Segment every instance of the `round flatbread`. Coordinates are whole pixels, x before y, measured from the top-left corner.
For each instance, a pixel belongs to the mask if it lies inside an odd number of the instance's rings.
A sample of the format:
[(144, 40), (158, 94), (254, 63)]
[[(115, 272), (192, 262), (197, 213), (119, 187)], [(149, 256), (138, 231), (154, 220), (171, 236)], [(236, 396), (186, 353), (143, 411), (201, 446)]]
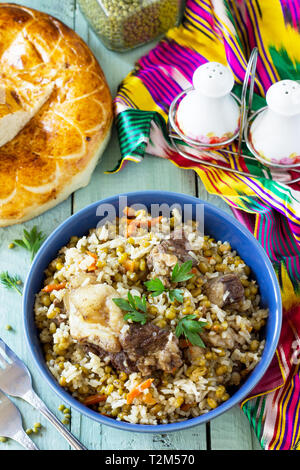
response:
[(113, 113), (111, 95), (103, 73), (96, 59), (84, 41), (72, 30), (58, 20), (48, 15), (28, 8), (3, 2), (0, 6), (0, 226), (5, 226), (26, 221), (53, 207), (65, 199), (75, 190), (88, 184), (91, 175), (109, 139)]

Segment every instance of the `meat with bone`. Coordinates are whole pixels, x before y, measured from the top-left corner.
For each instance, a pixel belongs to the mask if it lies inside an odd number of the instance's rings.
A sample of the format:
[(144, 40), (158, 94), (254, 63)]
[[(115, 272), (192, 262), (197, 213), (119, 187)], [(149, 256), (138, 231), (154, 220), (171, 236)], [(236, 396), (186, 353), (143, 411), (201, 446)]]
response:
[(139, 372), (135, 362), (131, 361), (130, 360), (126, 352), (122, 350), (116, 353), (110, 353), (106, 351), (100, 347), (88, 342), (81, 344), (86, 352), (91, 352), (96, 355), (103, 359), (107, 358), (117, 370), (120, 370), (130, 374), (134, 372)]
[(125, 323), (121, 309), (113, 302), (113, 298), (118, 296), (116, 291), (113, 287), (106, 284), (89, 284), (72, 290), (65, 295), (64, 302), (66, 309), (69, 313), (70, 335), (79, 342), (88, 342), (100, 347), (106, 351), (114, 353), (119, 352), (121, 348), (118, 337), (121, 330)]
[(186, 238), (185, 234), (180, 230), (175, 230), (170, 234), (170, 238), (163, 241), (161, 245), (165, 250), (175, 254), (179, 261), (183, 263), (188, 261), (192, 261), (194, 267), (198, 264), (198, 260), (188, 252), (192, 250), (192, 249), (189, 243)]
[(224, 306), (232, 304), (238, 302), (242, 300), (244, 296), (244, 289), (242, 284), (239, 278), (234, 274), (225, 274), (212, 279), (207, 282), (206, 287), (206, 294), (211, 303), (216, 305), (221, 308)]
[(112, 364), (116, 369), (124, 371), (129, 374), (133, 372), (139, 372), (144, 376), (150, 375), (157, 370), (161, 370), (170, 373), (182, 365), (181, 352), (178, 345), (178, 340), (172, 333), (160, 328), (154, 324), (148, 323), (145, 325), (138, 325), (132, 324), (121, 333), (119, 339), (122, 350), (116, 353), (108, 352), (99, 347), (87, 342), (84, 346), (86, 350), (93, 352), (102, 358), (108, 357)]
[(145, 325), (131, 325), (128, 330), (121, 334), (119, 339), (123, 349), (128, 355), (129, 359), (135, 363), (142, 375), (148, 375), (157, 370), (162, 370), (169, 373), (173, 371), (182, 365), (181, 352), (178, 344), (178, 340), (172, 333), (160, 328), (152, 323), (148, 323)]
[(184, 234), (181, 230), (176, 230), (171, 233), (169, 239), (165, 239), (158, 245), (154, 246), (147, 258), (147, 264), (150, 270), (153, 270), (156, 274), (164, 276), (168, 275), (179, 260), (182, 263), (189, 261), (192, 261), (192, 265), (195, 266), (198, 264), (198, 260), (189, 253), (191, 248)]

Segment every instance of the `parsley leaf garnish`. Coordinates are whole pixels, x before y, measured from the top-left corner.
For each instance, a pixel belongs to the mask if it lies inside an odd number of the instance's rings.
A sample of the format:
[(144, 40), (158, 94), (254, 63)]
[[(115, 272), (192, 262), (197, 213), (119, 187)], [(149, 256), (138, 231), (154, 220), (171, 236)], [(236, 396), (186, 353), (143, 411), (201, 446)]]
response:
[(147, 316), (144, 314), (137, 311), (133, 311), (129, 313), (128, 313), (124, 316), (124, 320), (129, 321), (127, 320), (131, 320), (134, 322), (141, 323), (141, 325), (145, 325), (145, 324), (147, 320)]
[[(147, 288), (151, 293), (152, 297), (156, 297), (166, 291), (169, 295), (170, 301), (172, 302), (176, 299), (179, 303), (183, 303), (183, 292), (179, 289), (167, 289), (159, 278), (155, 278), (144, 283)], [(192, 261), (188, 261), (179, 266), (177, 262), (173, 269), (171, 276), (171, 281), (175, 283), (183, 282), (189, 279), (195, 275), (191, 271), (192, 265)]]
[(14, 240), (13, 242), (20, 247), (25, 249), (30, 252), (31, 256), (31, 262), (33, 261), (34, 257), (42, 244), (46, 238), (47, 237), (43, 233), (38, 231), (37, 226), (34, 226), (30, 232), (28, 232), (25, 228), (23, 231), (23, 238)]
[(169, 297), (171, 302), (172, 302), (176, 299), (179, 303), (183, 303), (183, 295), (181, 290), (179, 289), (174, 289), (169, 291)]
[(138, 296), (134, 296), (128, 291), (128, 300), (123, 299), (119, 298), (112, 299), (115, 304), (122, 310), (129, 312), (124, 315), (124, 320), (131, 320), (134, 322), (141, 323), (143, 326), (147, 320), (147, 309), (146, 296), (143, 294), (142, 298)]
[(155, 278), (144, 283), (148, 290), (152, 292), (151, 296), (155, 297), (166, 291), (165, 287), (161, 280), (159, 278)]
[(17, 287), (22, 283), (20, 277), (17, 275), (12, 276), (6, 271), (1, 273), (0, 274), (0, 284), (4, 287), (8, 289), (13, 289), (17, 291), (20, 295), (22, 295), (22, 291)]
[(179, 320), (176, 328), (175, 333), (178, 338), (183, 335), (184, 335), (187, 340), (193, 345), (205, 348), (205, 345), (201, 338), (199, 334), (207, 323), (206, 322), (202, 322), (195, 320), (197, 318), (196, 315), (187, 315)]
[(179, 266), (177, 262), (173, 269), (171, 277), (171, 281), (174, 282), (178, 283), (179, 282), (183, 282), (193, 277), (194, 275), (195, 274), (191, 273), (192, 266), (192, 262), (191, 260), (184, 263), (180, 266)]

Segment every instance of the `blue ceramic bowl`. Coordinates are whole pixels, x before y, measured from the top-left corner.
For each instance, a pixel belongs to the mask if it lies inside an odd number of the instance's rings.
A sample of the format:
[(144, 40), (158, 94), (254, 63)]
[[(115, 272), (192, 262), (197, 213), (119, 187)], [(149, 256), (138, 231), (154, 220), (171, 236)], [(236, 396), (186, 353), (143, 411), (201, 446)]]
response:
[(204, 231), (218, 240), (229, 241), (232, 246), (250, 267), (260, 288), (262, 306), (269, 308), (269, 316), (266, 327), (266, 344), (261, 360), (248, 378), (232, 397), (215, 409), (199, 417), (190, 419), (182, 422), (160, 425), (150, 425), (132, 424), (112, 419), (101, 415), (83, 405), (64, 390), (56, 381), (48, 369), (46, 365), (35, 325), (33, 312), (35, 297), (42, 287), (43, 279), (43, 272), (56, 255), (59, 249), (69, 242), (70, 237), (75, 235), (80, 237), (86, 234), (90, 228), (95, 228), (101, 219), (96, 213), (97, 207), (101, 204), (111, 204), (118, 210), (119, 195), (91, 204), (66, 220), (49, 236), (40, 249), (32, 265), (25, 284), (23, 300), (24, 324), (26, 339), (34, 360), (35, 365), (45, 380), (56, 394), (65, 402), (81, 413), (100, 423), (128, 431), (157, 433), (181, 430), (204, 423), (218, 416), (243, 400), (261, 379), (273, 358), (279, 337), (281, 325), (281, 314), (282, 310), (280, 291), (274, 270), (265, 252), (250, 232), (236, 220), (215, 206), (194, 197), (178, 193), (158, 191), (144, 191), (124, 194), (128, 199), (128, 205), (141, 203), (149, 207), (154, 203), (160, 204), (165, 203), (171, 205), (177, 202), (184, 210), (184, 204), (192, 204), (194, 213), (196, 205), (204, 204)]

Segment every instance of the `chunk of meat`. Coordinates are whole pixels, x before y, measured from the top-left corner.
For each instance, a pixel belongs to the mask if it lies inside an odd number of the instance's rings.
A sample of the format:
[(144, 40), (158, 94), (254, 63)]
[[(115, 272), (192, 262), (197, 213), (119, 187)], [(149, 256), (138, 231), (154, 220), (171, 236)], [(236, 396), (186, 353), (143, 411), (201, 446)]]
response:
[(152, 323), (148, 323), (145, 325), (132, 325), (125, 332), (120, 334), (120, 342), (124, 351), (127, 353), (129, 360), (133, 362), (142, 375), (148, 375), (157, 370), (162, 370), (169, 373), (173, 371), (182, 365), (181, 352), (178, 345), (178, 340), (172, 333), (160, 328)]
[(198, 260), (189, 253), (192, 249), (183, 231), (177, 229), (170, 234), (170, 239), (164, 240), (161, 244), (164, 249), (175, 254), (179, 260), (183, 263), (188, 261), (192, 261), (192, 265), (195, 266), (198, 264)]
[(128, 375), (134, 372), (138, 372), (138, 369), (135, 363), (129, 359), (128, 354), (122, 350), (116, 353), (110, 353), (106, 351), (100, 347), (88, 342), (87, 343), (83, 343), (83, 347), (86, 352), (91, 352), (98, 356), (102, 359), (106, 358), (110, 360), (113, 366), (118, 370), (125, 371)]
[(129, 374), (133, 372), (139, 372), (144, 376), (152, 374), (156, 371), (161, 370), (170, 373), (182, 365), (181, 352), (178, 345), (178, 340), (172, 333), (160, 328), (152, 323), (148, 323), (145, 325), (132, 325), (124, 329), (120, 335), (120, 342), (122, 350), (115, 352), (107, 352), (102, 348), (88, 342), (84, 344), (85, 351), (90, 351), (102, 358), (109, 358), (113, 366), (118, 370), (122, 370)]
[(192, 261), (192, 265), (195, 266), (199, 263), (196, 258), (189, 254), (191, 248), (184, 234), (181, 230), (177, 230), (170, 233), (170, 238), (163, 241), (152, 249), (147, 258), (147, 266), (157, 274), (164, 276), (168, 275), (177, 262), (180, 261), (183, 263), (188, 261)]
[(163, 276), (168, 276), (175, 265), (179, 261), (175, 254), (168, 254), (162, 244), (157, 245), (153, 247), (153, 248), (147, 257), (147, 264), (150, 270), (153, 270), (156, 276), (158, 275)]
[(82, 342), (82, 346), (83, 350), (87, 353), (91, 352), (96, 355), (103, 359), (108, 355), (107, 351), (106, 351), (100, 347), (87, 341), (86, 342)]
[(179, 348), (179, 340), (175, 337), (173, 333), (169, 333), (167, 341), (164, 348), (159, 350), (154, 353), (154, 356), (157, 361), (157, 365), (160, 367), (155, 367), (154, 363), (154, 369), (157, 368), (162, 370), (168, 373), (172, 373), (182, 365), (182, 357), (181, 352)]
[(64, 299), (65, 307), (69, 314), (70, 333), (73, 338), (81, 342), (87, 342), (100, 347), (109, 352), (115, 353), (120, 351), (121, 347), (118, 338), (121, 330), (125, 323), (121, 309), (114, 303), (112, 299), (118, 297), (117, 293), (113, 287), (105, 284), (90, 284), (76, 288), (67, 293)]
[(139, 370), (135, 362), (135, 361), (130, 360), (129, 356), (128, 355), (125, 351), (121, 350), (120, 352), (114, 354), (110, 354), (110, 357), (112, 365), (117, 369), (115, 370), (121, 370), (127, 373), (128, 374), (130, 374), (134, 372), (138, 372)]
[(144, 324), (146, 325), (133, 324), (129, 326), (123, 330), (120, 336), (120, 342), (124, 350), (130, 354), (133, 354), (140, 357), (146, 355), (164, 347), (166, 343), (169, 332), (151, 323)]
[(242, 284), (239, 278), (234, 274), (225, 274), (212, 279), (208, 281), (205, 289), (208, 299), (214, 304), (221, 308), (227, 305), (238, 302), (243, 299), (244, 295), (244, 289)]

